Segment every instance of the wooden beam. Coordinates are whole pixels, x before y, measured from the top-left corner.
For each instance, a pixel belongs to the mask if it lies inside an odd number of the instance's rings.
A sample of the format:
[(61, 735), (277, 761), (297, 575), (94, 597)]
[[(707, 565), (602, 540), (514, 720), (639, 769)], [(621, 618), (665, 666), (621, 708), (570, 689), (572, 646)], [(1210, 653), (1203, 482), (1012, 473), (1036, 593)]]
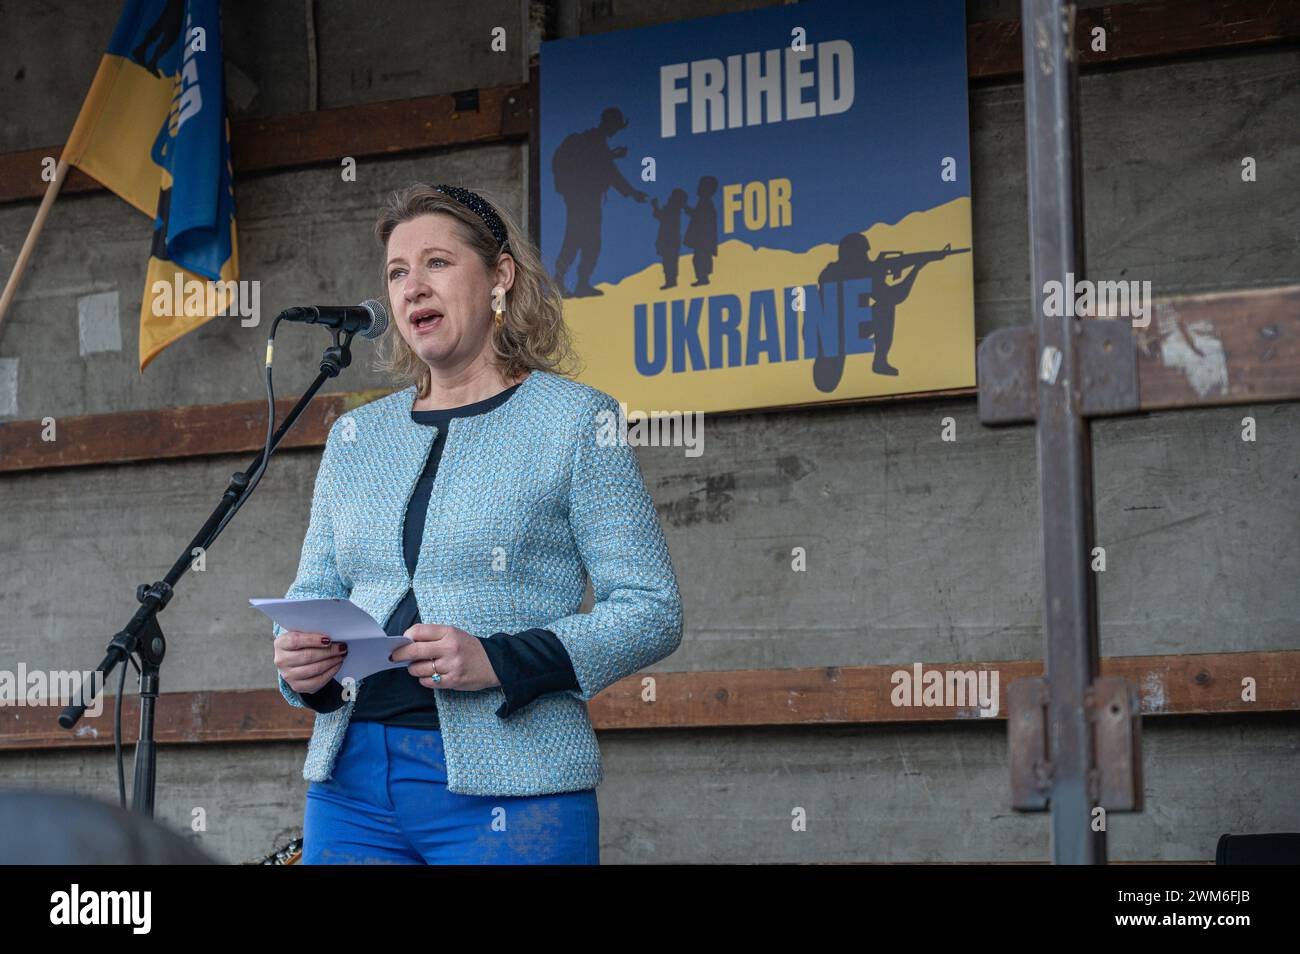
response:
[[(891, 701), (892, 676), (899, 671), (913, 672), (913, 664), (655, 674), (657, 703), (643, 703), (640, 676), (619, 681), (590, 703), (593, 723), (599, 729), (699, 728), (769, 725), (866, 724), (984, 720), (974, 703), (964, 707), (894, 706)], [(1143, 715), (1178, 715), (1300, 710), (1300, 651), (1259, 652), (1103, 658), (1101, 675), (1124, 677), (1141, 689)], [(988, 670), (998, 672), (999, 707), (995, 719), (1006, 719), (1006, 688), (1016, 679), (1042, 676), (1042, 660), (923, 664), (923, 670)], [(1241, 701), (1243, 677), (1252, 676), (1260, 688), (1255, 703)]]
[(1181, 297), (1158, 301), (1150, 328), (1135, 330), (1139, 402), (1143, 411), (1250, 403), (1300, 400), (1300, 285), (1286, 287)]
[[(338, 163), (343, 156), (360, 158), (529, 138), (530, 83), (232, 122), (232, 162), (237, 175), (321, 163)], [(1076, 29), (1084, 68), (1136, 62), (1154, 58), (1221, 51), (1300, 40), (1300, 5), (1293, 0), (1264, 4), (1249, 0), (1186, 0), (1178, 3), (1152, 2), (1080, 11)], [(1012, 19), (968, 24), (968, 73), (971, 80), (1008, 79), (1021, 74), (1020, 20)], [(40, 178), (44, 158), (60, 156), (63, 146), (59, 144), (0, 155), (0, 202), (41, 198), (47, 185)], [(73, 168), (62, 187), (63, 194), (100, 190), (99, 183)], [(1092, 28), (1099, 26), (1106, 30), (1106, 52), (1092, 50)]]
[[(235, 453), (256, 453), (265, 445), (265, 401), (250, 401), (219, 405), (204, 405), (57, 418), (56, 440), (46, 440), (44, 418), (0, 423), (0, 475), (58, 468), (157, 461)], [(382, 389), (321, 395), (302, 415), (279, 449), (323, 448), (332, 422), (348, 411), (393, 392)], [(772, 410), (974, 396), (974, 387), (943, 390), (724, 412), (716, 412), (719, 416)], [(297, 398), (277, 399), (277, 422), (282, 420)]]
[[(327, 163), (338, 163), (344, 157), (362, 158), (526, 139), (529, 127), (528, 104), (529, 86), (524, 84), (243, 120), (231, 122), (232, 162), (236, 175)], [(48, 185), (40, 179), (44, 158), (60, 156), (62, 144), (0, 154), (0, 203), (41, 197)], [(96, 191), (104, 188), (95, 180), (74, 168), (70, 170), (60, 192), (69, 193)]]
[[(751, 726), (881, 725), (923, 722), (970, 722), (983, 720), (974, 706), (894, 706), (891, 701), (897, 671), (914, 672), (912, 663), (867, 666), (639, 674), (610, 686), (588, 705), (596, 730), (703, 728), (734, 728)], [(1300, 650), (1107, 658), (1102, 663), (1102, 675), (1124, 677), (1140, 689), (1144, 716), (1158, 716), (1287, 712), (1300, 711)], [(164, 744), (300, 741), (310, 737), (313, 715), (288, 705), (276, 689), (163, 693), (157, 707), (157, 742)], [(59, 708), (0, 707), (0, 751), (112, 746), (112, 699), (105, 699), (101, 716), (83, 719), (74, 733), (59, 729), (56, 720)], [(998, 674), (999, 711), (986, 721), (1005, 721), (1007, 687), (1016, 679), (1043, 675), (1041, 661), (925, 663), (922, 670), (987, 670)], [(138, 722), (138, 696), (123, 699), (124, 742), (136, 738)], [(656, 682), (656, 702), (642, 702), (642, 679), (651, 674)], [(1242, 701), (1243, 678), (1254, 679), (1257, 702)]]
[[(164, 460), (221, 454), (256, 453), (264, 447), (266, 432), (266, 404), (264, 400), (218, 405), (205, 405), (71, 417), (54, 419), (54, 440), (44, 439), (49, 430), (40, 419), (0, 424), (0, 474), (54, 468)], [(323, 447), (331, 425), (340, 415), (389, 393), (386, 389), (319, 395), (305, 410), (278, 449)], [(277, 422), (282, 421), (296, 402), (296, 398), (277, 399)]]
[[(1300, 5), (1292, 0), (1267, 4), (1252, 0), (1185, 0), (1181, 2), (1161, 2), (1103, 6), (1077, 12), (1075, 33), (1081, 68), (1128, 64), (1151, 59), (1199, 53), (1220, 52), (1249, 47), (1300, 40)], [(971, 23), (968, 27), (968, 73), (971, 79), (1009, 79), (1022, 74), (1022, 47), (1020, 19)], [(1093, 30), (1100, 27), (1105, 31), (1105, 51), (1094, 49)]]
[(529, 86), (525, 84), (337, 108), (242, 121), (232, 127), (232, 160), (236, 171), (263, 171), (321, 163), (338, 163), (342, 157), (372, 157), (455, 146), (468, 146), (523, 139), (529, 135)]
[[(1087, 417), (1105, 417), (1159, 411), (1300, 400), (1300, 284), (1285, 287), (1166, 298), (1154, 301), (1146, 328), (1134, 328), (1127, 320), (1079, 320), (1084, 382), (1082, 401)], [(981, 341), (977, 350), (977, 374), (980, 379), (979, 414), (984, 425), (995, 426), (1030, 423), (1036, 419), (1036, 328), (1031, 324), (995, 330)]]

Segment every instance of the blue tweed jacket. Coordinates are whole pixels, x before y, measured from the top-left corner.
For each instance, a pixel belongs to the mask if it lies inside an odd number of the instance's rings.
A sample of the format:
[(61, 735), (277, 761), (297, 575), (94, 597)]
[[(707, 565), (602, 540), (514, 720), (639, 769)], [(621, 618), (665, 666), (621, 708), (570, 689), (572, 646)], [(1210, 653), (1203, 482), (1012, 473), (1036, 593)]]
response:
[[(320, 463), (298, 573), (285, 598), (349, 598), (382, 624), (412, 585), (422, 621), (453, 626), (479, 637), (540, 627), (554, 631), (572, 660), (581, 691), (551, 692), (505, 718), (495, 715), (505, 696), (499, 687), (472, 692), (435, 688), (450, 792), (487, 795), (532, 795), (594, 788), (603, 778), (599, 749), (585, 704), (605, 687), (671, 654), (680, 644), (683, 618), (678, 585), (655, 509), (631, 446), (598, 440), (603, 410), (613, 414), (611, 432), (617, 436), (618, 403), (606, 393), (550, 372), (533, 370), (507, 401), (489, 413), (451, 420), (434, 486), (414, 580), (408, 578), (402, 550), (403, 514), (437, 430), (411, 421), (414, 386), (344, 414), (332, 425)], [(355, 704), (350, 701), (337, 711), (317, 714), (304, 765), (305, 780), (328, 780)], [(584, 569), (591, 579), (595, 603), (589, 613), (578, 613), (585, 591)], [(279, 689), (290, 704), (303, 708), (302, 698), (280, 676)]]

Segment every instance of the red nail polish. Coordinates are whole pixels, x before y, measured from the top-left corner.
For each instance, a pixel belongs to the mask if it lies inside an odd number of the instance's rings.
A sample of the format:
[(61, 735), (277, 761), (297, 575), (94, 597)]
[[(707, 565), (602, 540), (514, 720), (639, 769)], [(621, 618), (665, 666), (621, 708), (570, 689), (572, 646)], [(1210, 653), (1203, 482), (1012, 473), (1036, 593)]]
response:
[(331, 641), (329, 637), (323, 636), (321, 640), (322, 645), (329, 645)]

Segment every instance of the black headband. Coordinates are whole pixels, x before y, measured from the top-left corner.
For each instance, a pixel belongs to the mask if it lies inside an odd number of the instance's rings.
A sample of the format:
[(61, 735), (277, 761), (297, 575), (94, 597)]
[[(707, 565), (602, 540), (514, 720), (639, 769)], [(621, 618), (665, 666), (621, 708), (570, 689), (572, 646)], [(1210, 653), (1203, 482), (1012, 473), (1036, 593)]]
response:
[(448, 195), (475, 212), (485, 223), (503, 250), (507, 250), (507, 230), (492, 206), (472, 191), (457, 186), (445, 185), (435, 185), (435, 189)]

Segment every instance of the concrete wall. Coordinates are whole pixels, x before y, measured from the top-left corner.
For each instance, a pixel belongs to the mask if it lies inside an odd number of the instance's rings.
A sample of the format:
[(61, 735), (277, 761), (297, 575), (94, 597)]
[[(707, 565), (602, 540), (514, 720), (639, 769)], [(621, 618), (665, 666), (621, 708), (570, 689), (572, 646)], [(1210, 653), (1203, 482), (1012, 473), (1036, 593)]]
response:
[[(970, 399), (710, 417), (702, 458), (650, 447), (638, 451), (680, 576), (687, 622), (683, 648), (656, 668), (667, 671), (1040, 657), (1041, 585), (1033, 431), (982, 429)], [(1005, 733), (999, 723), (938, 726), (603, 733), (607, 780), (599, 791), (605, 862), (1038, 859), (1047, 856), (1047, 817), (1008, 811)], [(1088, 73), (1081, 82), (1089, 272), (1096, 278), (1150, 278), (1158, 295), (1298, 282), (1300, 52), (1276, 49)], [(1099, 585), (1104, 655), (1300, 648), (1299, 407), (1266, 405), (1111, 420), (1094, 427), (1098, 537), (1109, 557)], [(166, 350), (142, 376), (136, 372), (136, 328), (149, 235), (145, 219), (113, 195), (62, 197), (0, 339), (0, 359), (18, 359), (14, 420), (261, 398), (261, 330), (215, 320)], [(212, 507), (243, 456), (0, 476), (0, 667), (81, 668), (98, 660), (108, 635), (131, 612), (134, 584), (157, 578)], [(325, 166), (237, 179), (242, 277), (261, 279), (266, 314), (293, 303), (359, 300), (379, 292), (379, 255), (368, 234), (383, 192), (417, 178), (478, 184), (526, 216), (527, 147), (512, 144), (361, 162), (356, 184)], [(1300, 829), (1296, 716), (1147, 719), (1144, 735), (1148, 811), (1111, 819), (1110, 856), (1119, 859), (1208, 859), (1219, 833)], [(319, 453), (282, 452), (254, 497), (162, 618), (170, 641), (164, 691), (274, 686), (268, 631), (245, 597), (282, 594), (295, 570)], [(452, 3), (456, 15), (432, 17), (414, 0), (384, 4), (319, 0), (320, 107), (526, 81), (526, 56), (485, 52), (492, 25), (520, 36), (525, 12), (518, 2)], [(193, 807), (207, 810), (206, 849), (232, 861), (267, 853), (301, 824), (303, 744), (166, 747), (160, 756), (159, 817), (186, 827)], [(0, 151), (61, 142), (77, 112), (116, 12), (88, 1), (0, 7)], [(984, 83), (971, 89), (977, 333), (1029, 320), (1023, 105), (1020, 83)], [(302, 111), (308, 96), (302, 4), (239, 5), (226, 11), (227, 75), (235, 116)], [(0, 754), (0, 780), (116, 796), (110, 751)], [(588, 33), (721, 12), (738, 4), (695, 2), (565, 6), (561, 19)], [(117, 292), (121, 349), (82, 354), (77, 318), (80, 297)], [(277, 392), (289, 395), (309, 382), (323, 340), (305, 329), (287, 329), (277, 340)], [(0, 205), (0, 265), (12, 262), (37, 204)], [(336, 390), (381, 387), (362, 346)], [(1003, 3), (971, 5), (972, 19), (1014, 15)], [(1258, 420), (1258, 441), (1241, 442), (1239, 421), (1249, 413)], [(1241, 156), (1258, 159), (1258, 182), (1240, 183)], [(792, 547), (808, 548), (808, 573), (789, 571)], [(794, 807), (808, 809), (808, 832), (789, 831)], [(957, 419), (957, 443), (939, 440), (944, 416)]]

